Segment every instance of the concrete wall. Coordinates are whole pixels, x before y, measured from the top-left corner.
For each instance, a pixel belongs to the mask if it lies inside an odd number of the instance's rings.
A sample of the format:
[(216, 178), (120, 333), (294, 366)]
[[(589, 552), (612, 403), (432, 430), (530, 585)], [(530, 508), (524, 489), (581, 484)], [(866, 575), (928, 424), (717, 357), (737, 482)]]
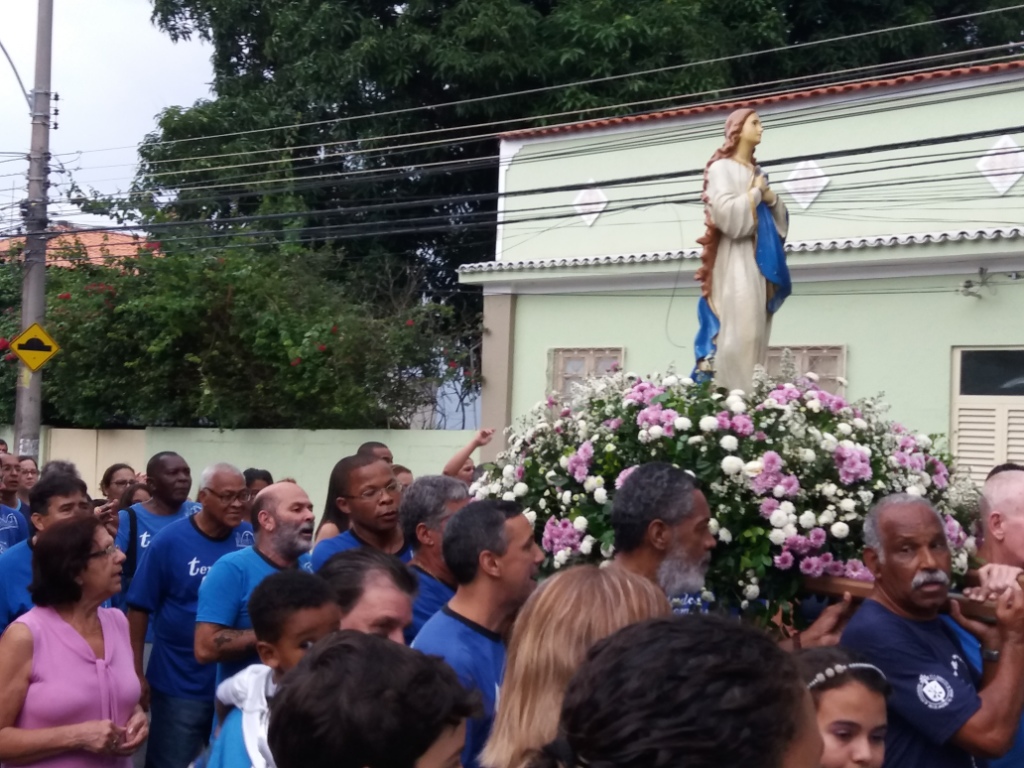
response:
[[(893, 418), (923, 432), (949, 432), (953, 349), (960, 346), (1024, 346), (1024, 280), (1002, 284), (997, 288), (981, 290), (982, 298), (970, 298), (953, 293), (964, 278), (951, 276), (877, 280), (857, 280), (801, 284), (773, 321), (772, 346), (846, 345), (847, 396), (858, 399), (884, 392)], [(548, 351), (555, 347), (624, 347), (624, 368), (641, 374), (666, 371), (670, 366), (687, 375), (693, 366), (692, 344), (696, 329), (696, 291), (688, 290), (622, 291), (599, 294), (521, 295), (517, 297), (512, 412), (516, 420), (544, 396), (548, 388)]]
[[(309, 494), (319, 514), (325, 502), (330, 471), (338, 460), (353, 453), (361, 443), (371, 440), (384, 442), (391, 448), (397, 462), (409, 467), (415, 475), (440, 473), (446, 461), (472, 438), (474, 432), (453, 430), (361, 431), (343, 431), (255, 430), (225, 431), (197, 429), (89, 430), (44, 428), (42, 460), (63, 459), (76, 463), (91, 492), (98, 494), (99, 479), (107, 466), (125, 461), (141, 472), (149, 456), (161, 450), (176, 450), (190, 463), (195, 484), (204, 466), (220, 461), (228, 461), (243, 469), (251, 466), (270, 470), (275, 478), (293, 477)], [(13, 446), (12, 429), (0, 426), (0, 435)], [(193, 498), (198, 489), (194, 483)]]

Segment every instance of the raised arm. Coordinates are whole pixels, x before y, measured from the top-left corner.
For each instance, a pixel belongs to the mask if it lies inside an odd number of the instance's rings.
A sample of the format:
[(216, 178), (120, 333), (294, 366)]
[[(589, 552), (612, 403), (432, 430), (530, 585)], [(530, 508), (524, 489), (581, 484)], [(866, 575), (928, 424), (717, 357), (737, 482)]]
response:
[(469, 443), (453, 455), (446, 464), (443, 470), (444, 475), (453, 477), (457, 477), (460, 471), (475, 450), (490, 443), (495, 432), (495, 429), (480, 429)]

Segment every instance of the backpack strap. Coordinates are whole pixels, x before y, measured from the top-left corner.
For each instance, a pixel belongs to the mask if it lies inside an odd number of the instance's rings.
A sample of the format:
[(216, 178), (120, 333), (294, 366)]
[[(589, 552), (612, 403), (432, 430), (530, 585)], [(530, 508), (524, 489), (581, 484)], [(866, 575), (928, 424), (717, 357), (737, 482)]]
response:
[(132, 507), (127, 508), (127, 514), (129, 525), (129, 534), (127, 550), (125, 553), (126, 558), (123, 567), (123, 575), (128, 583), (134, 577), (137, 565), (138, 545), (138, 524), (137, 511)]

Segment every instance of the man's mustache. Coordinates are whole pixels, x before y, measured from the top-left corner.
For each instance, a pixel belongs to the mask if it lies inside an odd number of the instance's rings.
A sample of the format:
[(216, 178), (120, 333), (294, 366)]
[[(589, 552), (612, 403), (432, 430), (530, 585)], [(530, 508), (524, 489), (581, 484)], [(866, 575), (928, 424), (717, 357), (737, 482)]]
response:
[(938, 584), (948, 586), (951, 581), (945, 572), (938, 570), (930, 570), (928, 571), (921, 571), (916, 574), (911, 583), (912, 589), (918, 589), (928, 584)]

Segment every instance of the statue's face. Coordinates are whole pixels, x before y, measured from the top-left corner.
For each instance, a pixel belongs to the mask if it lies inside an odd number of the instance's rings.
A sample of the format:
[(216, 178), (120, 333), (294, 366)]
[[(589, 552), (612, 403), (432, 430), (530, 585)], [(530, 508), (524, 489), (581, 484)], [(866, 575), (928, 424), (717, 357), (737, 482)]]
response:
[(752, 113), (745, 121), (741, 130), (740, 139), (756, 146), (760, 144), (764, 129), (760, 118), (757, 113)]

